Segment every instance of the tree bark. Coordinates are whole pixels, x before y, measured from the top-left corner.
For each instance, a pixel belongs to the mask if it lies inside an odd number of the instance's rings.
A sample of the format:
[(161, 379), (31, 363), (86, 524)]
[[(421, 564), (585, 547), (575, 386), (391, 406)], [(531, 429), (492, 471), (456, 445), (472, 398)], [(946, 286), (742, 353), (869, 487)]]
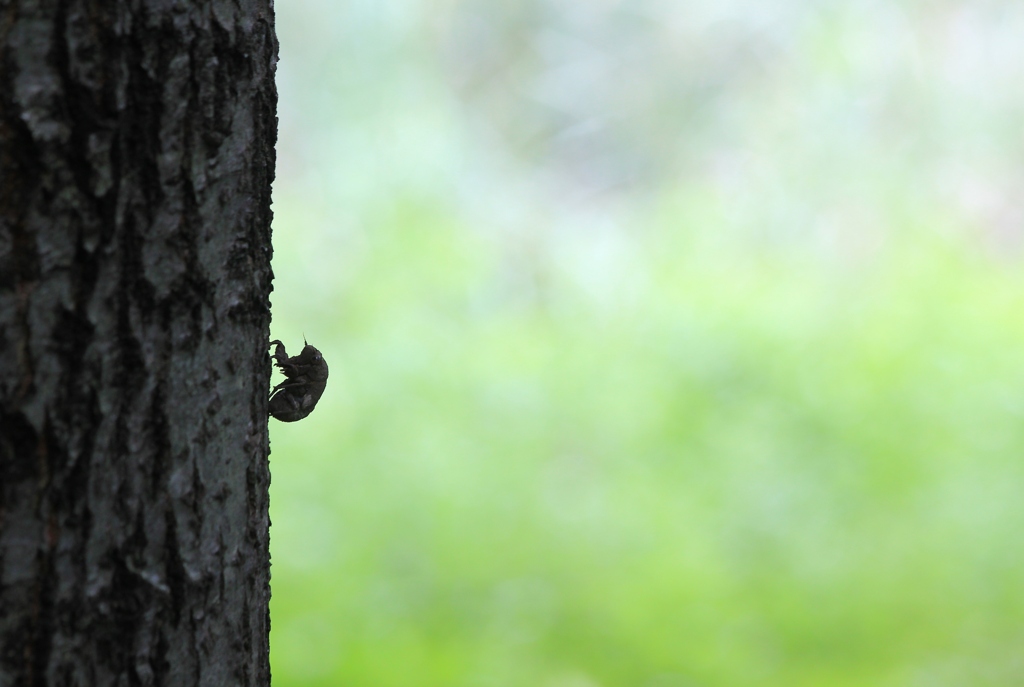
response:
[(0, 686), (269, 685), (269, 555), (267, 402), (269, 390), (270, 196), (276, 135), (275, 40), (272, 0), (0, 0)]

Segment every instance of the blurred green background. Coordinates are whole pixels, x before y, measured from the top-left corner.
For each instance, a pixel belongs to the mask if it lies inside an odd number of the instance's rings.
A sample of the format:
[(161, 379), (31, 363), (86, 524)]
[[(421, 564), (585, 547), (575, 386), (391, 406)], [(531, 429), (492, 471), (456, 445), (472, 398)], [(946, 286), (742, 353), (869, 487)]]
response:
[(315, 413), (298, 424), (272, 423), (272, 662), (275, 685), (385, 687), (1024, 686), (1024, 100), (1024, 4), (1009, 1), (579, 0), (298, 0), (278, 4), (280, 135), (275, 199), (274, 335), (296, 351), (304, 333), (330, 363), (330, 385)]

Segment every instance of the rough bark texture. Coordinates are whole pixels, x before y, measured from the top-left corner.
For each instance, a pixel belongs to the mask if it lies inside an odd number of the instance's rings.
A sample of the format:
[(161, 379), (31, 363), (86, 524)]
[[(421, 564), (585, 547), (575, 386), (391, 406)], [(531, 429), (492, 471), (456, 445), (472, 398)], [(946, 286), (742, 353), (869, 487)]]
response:
[(271, 0), (0, 0), (0, 686), (21, 685), (269, 685), (269, 579), (267, 402), (269, 387), (270, 197), (276, 133), (274, 71), (276, 51)]

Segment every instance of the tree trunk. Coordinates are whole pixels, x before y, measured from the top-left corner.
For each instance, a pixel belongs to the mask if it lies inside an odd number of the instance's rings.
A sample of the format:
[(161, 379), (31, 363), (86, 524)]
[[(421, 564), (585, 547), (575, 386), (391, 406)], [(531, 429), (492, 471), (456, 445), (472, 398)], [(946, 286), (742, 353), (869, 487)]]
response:
[(277, 54), (271, 0), (0, 0), (0, 686), (269, 685), (269, 556), (267, 403), (269, 387), (270, 197), (276, 133), (274, 69)]

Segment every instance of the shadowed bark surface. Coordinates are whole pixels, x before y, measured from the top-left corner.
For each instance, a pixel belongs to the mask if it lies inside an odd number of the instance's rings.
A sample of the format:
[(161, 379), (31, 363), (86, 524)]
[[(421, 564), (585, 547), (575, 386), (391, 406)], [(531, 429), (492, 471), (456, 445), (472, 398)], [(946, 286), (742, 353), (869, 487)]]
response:
[(269, 685), (269, 579), (267, 402), (269, 387), (270, 197), (276, 133), (274, 71), (277, 50), (271, 0), (0, 0), (0, 685)]

